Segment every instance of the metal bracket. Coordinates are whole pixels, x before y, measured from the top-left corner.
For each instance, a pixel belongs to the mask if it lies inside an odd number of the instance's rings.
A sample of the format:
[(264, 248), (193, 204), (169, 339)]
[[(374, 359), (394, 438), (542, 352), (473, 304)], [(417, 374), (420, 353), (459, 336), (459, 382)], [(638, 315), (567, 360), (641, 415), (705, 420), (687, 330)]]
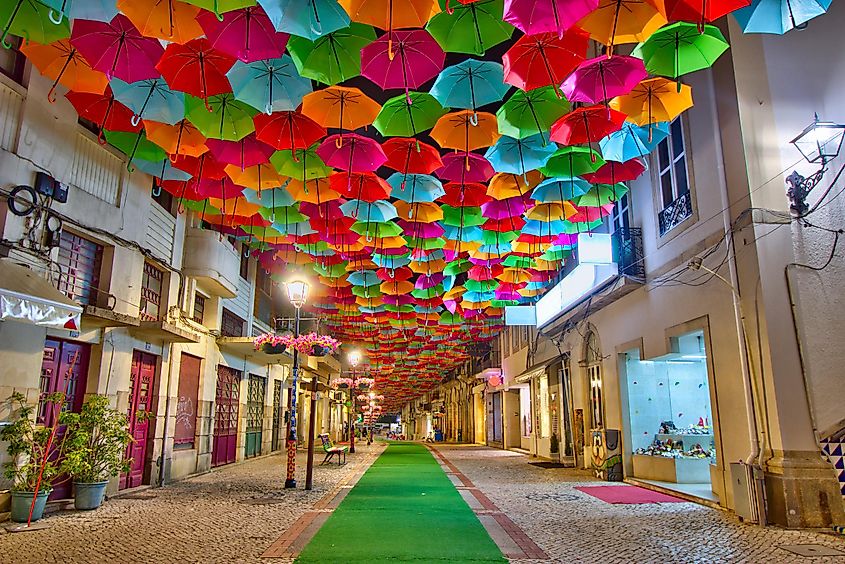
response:
[(805, 177), (796, 171), (793, 171), (785, 180), (787, 188), (786, 194), (790, 202), (790, 211), (793, 216), (800, 216), (804, 214), (808, 211), (809, 207), (806, 202), (806, 199), (810, 193), (821, 181), (827, 169), (823, 167), (809, 177)]

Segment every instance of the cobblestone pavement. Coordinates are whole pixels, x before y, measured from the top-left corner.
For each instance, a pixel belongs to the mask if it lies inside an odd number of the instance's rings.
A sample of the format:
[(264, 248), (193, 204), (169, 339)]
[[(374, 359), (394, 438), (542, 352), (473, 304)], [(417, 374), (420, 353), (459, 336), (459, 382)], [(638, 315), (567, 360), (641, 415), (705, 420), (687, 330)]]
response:
[[(347, 456), (348, 465), (315, 466), (313, 491), (307, 492), (303, 489), (305, 478), (305, 453), (297, 456), (297, 490), (283, 489), (285, 466), (284, 458), (278, 454), (218, 469), (203, 475), (173, 483), (163, 488), (153, 488), (111, 499), (98, 510), (91, 512), (66, 511), (45, 518), (48, 529), (23, 533), (8, 533), (0, 526), (0, 563), (68, 562), (79, 563), (182, 563), (263, 562), (259, 557), (281, 534), (337, 484), (355, 472), (370, 448), (379, 449), (383, 447), (356, 444), (357, 454)], [(315, 455), (315, 464), (323, 460), (319, 450)], [(280, 560), (263, 560), (266, 564)]]
[[(528, 465), (528, 457), (522, 454), (483, 447), (437, 445), (441, 453), (467, 477), (556, 561), (570, 563), (609, 563), (613, 562), (666, 563), (728, 562), (733, 563), (798, 563), (845, 562), (845, 556), (805, 558), (784, 550), (780, 545), (819, 544), (845, 552), (845, 539), (831, 534), (793, 531), (742, 524), (732, 514), (691, 503), (611, 505), (574, 489), (581, 485), (598, 485), (589, 472), (570, 469), (544, 469)], [(543, 561), (518, 560), (520, 564)]]

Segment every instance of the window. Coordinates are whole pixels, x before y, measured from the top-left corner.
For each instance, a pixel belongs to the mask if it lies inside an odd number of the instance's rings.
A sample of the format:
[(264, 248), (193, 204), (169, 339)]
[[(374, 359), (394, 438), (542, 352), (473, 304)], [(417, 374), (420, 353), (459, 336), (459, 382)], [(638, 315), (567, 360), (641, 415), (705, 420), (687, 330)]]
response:
[(7, 49), (0, 49), (0, 73), (10, 78), (19, 84), (22, 84), (25, 65), (25, 58), (20, 49), (22, 40), (18, 37), (7, 36), (6, 41), (11, 44), (11, 48)]
[(202, 325), (204, 318), (204, 313), (206, 298), (199, 293), (195, 293), (193, 313), (192, 320)]
[(597, 337), (594, 332), (590, 332), (585, 339), (585, 359), (589, 388), (590, 417), (591, 429), (599, 429), (604, 427), (603, 386), (601, 364), (601, 353)]
[(227, 309), (223, 307), (221, 322), (221, 335), (228, 337), (244, 337), (246, 322), (241, 318)]
[(166, 211), (175, 217), (176, 215), (176, 208), (174, 205), (173, 195), (156, 184), (156, 180), (154, 177), (151, 193), (151, 198)]
[(247, 246), (242, 243), (240, 249), (241, 247), (240, 262), (240, 277), (245, 280), (249, 280), (249, 256), (244, 252), (247, 250)]
[(141, 293), (140, 316), (144, 321), (155, 321), (160, 319), (161, 314), (164, 276), (164, 272), (151, 263), (145, 262), (143, 272)]
[(682, 121), (679, 117), (670, 124), (670, 135), (658, 144), (657, 151), (657, 167), (659, 179), (661, 210), (659, 214), (659, 231), (662, 236), (693, 215), (688, 176), (686, 147)]
[(58, 263), (61, 273), (57, 287), (65, 295), (83, 305), (97, 305), (99, 284), (102, 263), (103, 247), (97, 243), (63, 230), (61, 234), (59, 245)]
[(254, 305), (254, 316), (268, 326), (274, 327), (273, 321), (277, 313), (273, 296), (273, 292), (274, 286), (271, 277), (263, 269), (259, 267), (256, 274), (255, 294)]
[(611, 216), (612, 227), (613, 227), (612, 231), (615, 232), (621, 229), (626, 229), (630, 228), (630, 214), (631, 216), (629, 193), (626, 193), (617, 201), (613, 208)]

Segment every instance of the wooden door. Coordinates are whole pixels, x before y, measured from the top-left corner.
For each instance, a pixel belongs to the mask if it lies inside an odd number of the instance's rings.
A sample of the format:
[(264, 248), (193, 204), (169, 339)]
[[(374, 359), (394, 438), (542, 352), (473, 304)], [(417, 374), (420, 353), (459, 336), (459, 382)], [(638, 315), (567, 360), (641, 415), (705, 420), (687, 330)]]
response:
[(240, 371), (224, 366), (218, 366), (218, 375), (215, 402), (215, 422), (213, 438), (212, 466), (218, 466), (235, 462), (236, 457), (239, 409), (239, 388), (241, 375)]
[(131, 459), (129, 473), (121, 475), (120, 489), (136, 487), (142, 485), (144, 481), (144, 469), (146, 465), (150, 424), (149, 416), (152, 409), (153, 391), (157, 359), (155, 355), (139, 351), (134, 351), (133, 356), (130, 377), (130, 396), (128, 412), (130, 431), (134, 441), (129, 445), (127, 455)]
[(264, 409), (264, 400), (266, 392), (266, 379), (260, 376), (250, 374), (248, 384), (247, 410), (246, 433), (245, 458), (261, 455)]
[(274, 380), (273, 401), (272, 439), (271, 444), (271, 450), (274, 451), (280, 450), (281, 446), (281, 427), (282, 411), (281, 400), (282, 394), (281, 392), (282, 388), (280, 380)]
[[(47, 339), (44, 347), (40, 383), (41, 396), (37, 412), (37, 423), (51, 426), (57, 423), (58, 414), (53, 405), (42, 400), (48, 394), (62, 392), (66, 394), (66, 401), (61, 410), (78, 413), (84, 400), (90, 356), (90, 345), (66, 341)], [(54, 483), (49, 500), (71, 498), (72, 480), (67, 476), (60, 476)], [(64, 431), (61, 427), (57, 433), (55, 444), (60, 444)]]

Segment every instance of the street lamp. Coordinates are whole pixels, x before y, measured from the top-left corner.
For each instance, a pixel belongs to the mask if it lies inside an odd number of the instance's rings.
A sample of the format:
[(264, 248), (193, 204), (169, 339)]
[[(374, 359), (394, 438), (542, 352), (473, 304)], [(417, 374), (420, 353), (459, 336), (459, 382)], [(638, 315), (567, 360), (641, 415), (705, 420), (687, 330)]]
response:
[[(296, 466), (296, 417), (299, 363), (298, 352), (295, 347), (293, 352), (292, 385), (288, 400), (288, 407), (289, 413), (287, 435), (287, 473), (284, 488), (296, 488), (295, 472)], [(289, 300), (295, 308), (294, 338), (298, 338), (300, 330), (300, 309), (306, 303), (309, 289), (308, 283), (302, 280), (297, 279), (289, 281), (286, 285)], [(309, 448), (309, 452), (313, 457), (313, 443)]]
[(809, 211), (805, 200), (809, 194), (822, 179), (826, 171), (827, 163), (838, 156), (845, 136), (845, 125), (819, 120), (818, 114), (814, 114), (814, 121), (809, 125), (795, 138), (791, 142), (808, 162), (812, 164), (818, 163), (820, 167), (818, 171), (806, 178), (795, 171), (786, 179), (787, 187), (786, 194), (790, 201), (790, 209), (793, 215), (799, 216)]
[(352, 377), (352, 384), (349, 388), (349, 396), (350, 400), (349, 405), (349, 413), (350, 453), (355, 453), (355, 445), (354, 441), (355, 437), (355, 428), (354, 430), (355, 416), (354, 410), (355, 402), (354, 394), (357, 387), (357, 382), (355, 370), (361, 361), (361, 353), (357, 350), (351, 350), (348, 356), (348, 360), (351, 367)]

